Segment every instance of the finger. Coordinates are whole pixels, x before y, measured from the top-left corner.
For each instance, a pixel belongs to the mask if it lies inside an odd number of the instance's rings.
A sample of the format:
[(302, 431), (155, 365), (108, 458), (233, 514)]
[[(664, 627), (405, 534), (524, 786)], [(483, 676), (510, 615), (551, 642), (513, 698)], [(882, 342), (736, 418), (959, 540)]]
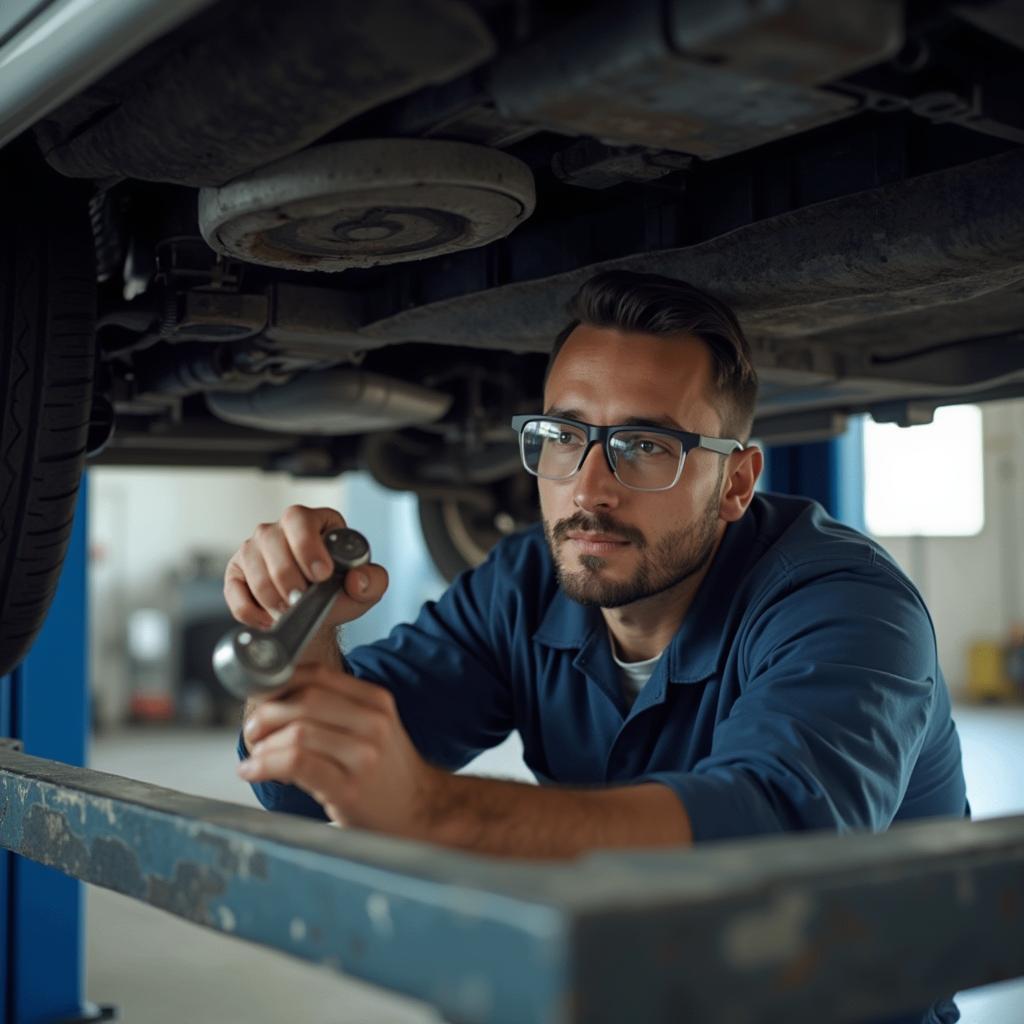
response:
[(318, 687), (336, 692), (370, 708), (389, 715), (395, 713), (396, 705), (392, 693), (382, 685), (364, 680), (342, 670), (329, 667), (320, 662), (308, 662), (297, 665), (289, 681), (295, 688)]
[(229, 562), (225, 575), (225, 582), (223, 592), (226, 604), (233, 617), (242, 624), (255, 628), (266, 629), (272, 625), (273, 619), (256, 601), (247, 583), (240, 567)]
[(245, 738), (250, 749), (258, 742), (298, 721), (314, 722), (345, 730), (376, 742), (382, 742), (389, 727), (389, 719), (381, 710), (363, 703), (335, 690), (314, 686), (302, 686), (281, 698), (264, 702), (246, 719)]
[(364, 566), (349, 570), (344, 581), (344, 588), (346, 595), (364, 607), (361, 611), (379, 601), (386, 591), (389, 583), (389, 576), (383, 566), (374, 563), (370, 563)]
[(260, 758), (251, 758), (240, 763), (237, 768), (238, 774), (250, 782), (274, 781), (295, 785), (303, 789), (322, 805), (338, 804), (338, 795), (348, 789), (349, 778), (339, 762), (308, 750), (292, 747), (285, 749), (272, 751)]
[[(277, 598), (276, 610), (280, 612), (286, 611), (292, 602), (291, 598), (294, 593), (302, 594), (311, 584), (296, 559), (281, 523), (261, 524), (253, 534), (253, 539), (265, 571), (271, 582)], [(254, 567), (259, 572), (260, 567), (257, 563)]]
[(331, 529), (346, 528), (346, 522), (339, 512), (330, 508), (322, 507), (314, 509), (299, 505), (292, 505), (285, 510), (280, 519), (281, 528), (293, 558), (303, 574), (304, 580), (321, 581), (330, 577), (334, 570), (333, 562), (322, 536)]
[(282, 687), (262, 693), (251, 694), (247, 697), (244, 708), (242, 725), (243, 743), (248, 754), (253, 741), (250, 738), (250, 723), (255, 713), (265, 704), (275, 702), (287, 700), (291, 693), (287, 683)]
[(304, 720), (298, 720), (279, 730), (253, 746), (251, 757), (261, 761), (272, 755), (298, 748), (336, 762), (351, 774), (358, 774), (365, 771), (378, 761), (382, 747), (343, 729), (336, 729), (321, 723)]
[(332, 604), (327, 621), (334, 625), (342, 625), (361, 616), (380, 600), (387, 588), (389, 576), (382, 566), (371, 563), (348, 571), (338, 595)]
[(287, 604), (271, 577), (257, 537), (270, 528), (273, 524), (261, 524), (253, 536), (245, 541), (233, 557), (255, 602), (268, 613), (273, 615), (287, 608)]

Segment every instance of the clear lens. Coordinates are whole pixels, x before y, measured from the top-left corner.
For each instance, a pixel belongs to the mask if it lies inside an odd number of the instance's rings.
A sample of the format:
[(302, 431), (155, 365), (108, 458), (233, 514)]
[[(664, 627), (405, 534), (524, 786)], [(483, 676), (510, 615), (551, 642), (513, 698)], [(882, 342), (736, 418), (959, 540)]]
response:
[(617, 431), (609, 438), (609, 445), (616, 476), (625, 486), (645, 490), (656, 490), (670, 487), (676, 482), (682, 462), (683, 451), (681, 442), (675, 438), (655, 432), (641, 431)]
[(524, 464), (529, 471), (539, 476), (550, 479), (564, 479), (573, 475), (578, 468), (587, 443), (586, 432), (572, 426), (548, 420), (533, 420), (526, 424), (521, 436), (521, 447)]
[[(639, 430), (621, 430), (612, 434), (608, 443), (616, 477), (627, 487), (643, 490), (667, 489), (676, 483), (681, 469), (684, 453), (679, 439), (653, 431)], [(542, 478), (559, 480), (571, 478), (579, 468), (588, 443), (587, 432), (581, 428), (551, 420), (538, 419), (527, 422), (521, 434), (521, 451), (524, 464), (529, 471)]]

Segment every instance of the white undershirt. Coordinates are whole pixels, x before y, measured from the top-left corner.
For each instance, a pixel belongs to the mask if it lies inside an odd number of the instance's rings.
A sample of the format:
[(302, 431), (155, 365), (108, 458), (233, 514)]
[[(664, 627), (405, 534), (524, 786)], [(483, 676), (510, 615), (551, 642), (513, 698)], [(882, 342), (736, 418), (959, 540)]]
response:
[(625, 662), (619, 659), (616, 653), (614, 640), (610, 637), (612, 651), (612, 657), (619, 670), (621, 686), (628, 707), (631, 707), (637, 696), (651, 676), (657, 663), (661, 657), (661, 652), (648, 660), (629, 662)]

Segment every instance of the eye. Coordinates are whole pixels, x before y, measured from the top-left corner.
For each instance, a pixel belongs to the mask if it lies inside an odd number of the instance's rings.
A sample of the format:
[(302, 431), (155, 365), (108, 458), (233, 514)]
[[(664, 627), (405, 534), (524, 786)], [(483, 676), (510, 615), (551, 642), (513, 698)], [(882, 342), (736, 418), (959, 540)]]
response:
[(673, 454), (669, 441), (647, 435), (615, 435), (612, 440), (613, 447), (625, 458), (636, 460), (649, 460)]

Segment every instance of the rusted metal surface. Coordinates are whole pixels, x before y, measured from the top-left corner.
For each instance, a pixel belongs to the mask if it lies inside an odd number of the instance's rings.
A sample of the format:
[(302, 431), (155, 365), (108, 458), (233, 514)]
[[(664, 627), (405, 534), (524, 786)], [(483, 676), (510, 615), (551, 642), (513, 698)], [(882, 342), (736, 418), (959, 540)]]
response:
[(199, 225), (204, 238), (214, 250), (249, 263), (305, 271), (334, 271), (422, 259), (480, 247), (510, 233), (531, 215), (536, 201), (531, 167), (515, 157), (477, 145), (448, 140), (362, 139), (323, 144), (238, 178), (219, 189), (202, 189), (199, 198)]
[(660, 1024), (732, 1024), (857, 1022), (911, 1010), (957, 990), (1024, 974), (1024, 816), (979, 822), (937, 821), (897, 827), (885, 835), (805, 835), (716, 844), (692, 850), (601, 854), (557, 866), (483, 858), (208, 800), (0, 749), (0, 845), (87, 881), (125, 893), (201, 925), (256, 942), (425, 1000), (453, 1021), (469, 1024)]
[(408, 309), (365, 325), (359, 332), (379, 344), (407, 341), (544, 353), (569, 319), (564, 306), (578, 287), (599, 270), (616, 269), (667, 275), (710, 291), (734, 308), (751, 343), (763, 388), (758, 412), (763, 417), (785, 412), (794, 400), (804, 408), (864, 408), (889, 398), (956, 396), (966, 401), (992, 384), (1024, 386), (1024, 351), (1017, 334), (1024, 317), (1024, 150), (1018, 150), (761, 220), (695, 245), (630, 255), (547, 277), (511, 283)]
[(494, 74), (494, 95), (500, 111), (510, 117), (568, 134), (591, 136), (606, 141), (653, 146), (715, 159), (840, 119), (859, 106), (853, 98), (812, 87), (878, 60), (900, 49), (902, 8), (893, 0), (869, 0), (843, 6), (791, 1), (756, 6), (742, 0), (722, 0), (712, 12), (704, 5), (636, 0), (628, 5), (614, 2), (597, 6), (563, 28), (498, 61)]
[[(889, 317), (955, 313), (959, 303), (1017, 292), (1024, 277), (1024, 148), (1001, 155), (765, 219), (691, 246), (634, 254), (544, 278), (510, 284), (412, 308), (364, 326), (360, 333), (392, 343), (411, 341), (544, 352), (567, 321), (565, 306), (577, 287), (600, 270), (615, 269), (666, 274), (710, 290), (733, 307), (765, 360), (801, 341), (829, 333), (836, 344), (854, 347), (865, 325)], [(905, 355), (907, 330), (889, 339), (886, 348)], [(831, 368), (833, 353), (820, 344), (820, 369)]]

